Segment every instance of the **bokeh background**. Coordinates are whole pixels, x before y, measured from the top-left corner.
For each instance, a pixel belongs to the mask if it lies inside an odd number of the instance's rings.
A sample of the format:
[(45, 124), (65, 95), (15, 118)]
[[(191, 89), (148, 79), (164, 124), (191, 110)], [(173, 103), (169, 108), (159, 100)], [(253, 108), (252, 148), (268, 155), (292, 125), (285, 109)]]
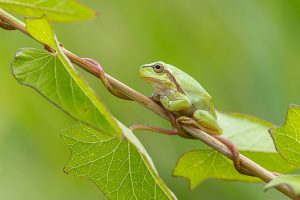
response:
[[(53, 24), (59, 40), (69, 49), (84, 57), (91, 57), (100, 61), (108, 73), (143, 93), (150, 96), (152, 88), (137, 77), (140, 64), (161, 60), (179, 67), (196, 78), (208, 91), (213, 97), (217, 108), (221, 111), (247, 113), (277, 124), (282, 124), (289, 103), (300, 103), (299, 83), (300, 67), (300, 3), (296, 1), (287, 1), (231, 0), (227, 1), (209, 0), (189, 0), (185, 1), (163, 0), (131, 0), (123, 1), (115, 0), (105, 1), (81, 0), (81, 2), (95, 9), (98, 14), (93, 20), (69, 24)], [(62, 169), (69, 156), (69, 150), (59, 137), (60, 130), (74, 124), (73, 120), (49, 103), (36, 92), (18, 84), (11, 74), (10, 63), (15, 52), (21, 47), (33, 47), (42, 48), (36, 42), (16, 31), (12, 32), (0, 30), (0, 181), (0, 199), (11, 200), (55, 199), (59, 200), (68, 199), (79, 200), (86, 199), (93, 200), (106, 199), (91, 182), (64, 174)], [(208, 180), (191, 192), (188, 188), (188, 180), (171, 176), (177, 158), (185, 152), (203, 146), (200, 142), (169, 137), (147, 132), (139, 132), (138, 136), (150, 154), (162, 178), (179, 199), (239, 199), (248, 200), (265, 199), (279, 200), (287, 198), (274, 190), (263, 192), (263, 184), (254, 184), (216, 180)], [(105, 90), (97, 79), (80, 71), (110, 110), (118, 119), (128, 125), (136, 123), (153, 124), (163, 127), (169, 127), (169, 124), (137, 104), (117, 99)]]

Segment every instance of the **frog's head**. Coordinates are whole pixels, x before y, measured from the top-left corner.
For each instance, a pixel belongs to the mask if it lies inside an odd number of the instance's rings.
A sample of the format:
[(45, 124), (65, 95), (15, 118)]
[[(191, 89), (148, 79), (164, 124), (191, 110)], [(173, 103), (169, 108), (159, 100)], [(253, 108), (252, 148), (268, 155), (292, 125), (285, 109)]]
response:
[(168, 69), (169, 67), (169, 65), (163, 62), (160, 61), (152, 63), (143, 65), (140, 68), (140, 77), (150, 84), (156, 89), (176, 88), (176, 86), (175, 84), (170, 77), (170, 73)]

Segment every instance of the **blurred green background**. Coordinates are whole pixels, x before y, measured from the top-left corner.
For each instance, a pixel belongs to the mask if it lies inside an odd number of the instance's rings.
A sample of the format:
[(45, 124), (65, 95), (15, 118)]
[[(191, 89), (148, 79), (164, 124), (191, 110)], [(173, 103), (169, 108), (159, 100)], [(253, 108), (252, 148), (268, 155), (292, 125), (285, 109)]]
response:
[[(282, 124), (289, 103), (300, 103), (299, 83), (300, 67), (300, 1), (287, 1), (231, 0), (227, 1), (207, 0), (190, 0), (186, 1), (162, 0), (145, 1), (137, 0), (120, 1), (116, 0), (102, 1), (82, 0), (81, 2), (97, 10), (98, 16), (92, 20), (69, 24), (54, 24), (54, 28), (60, 41), (69, 49), (84, 57), (92, 57), (101, 62), (107, 72), (141, 92), (150, 96), (152, 88), (138, 78), (138, 69), (141, 64), (161, 60), (179, 67), (196, 78), (208, 91), (213, 97), (217, 108), (221, 111), (231, 111), (251, 114), (277, 124)], [(36, 42), (16, 31), (12, 32), (0, 30), (0, 191), (0, 199), (10, 200), (55, 199), (91, 200), (106, 199), (91, 182), (64, 174), (62, 170), (69, 156), (69, 150), (59, 137), (60, 130), (74, 124), (73, 120), (49, 103), (36, 92), (18, 84), (11, 74), (10, 63), (15, 52), (22, 47), (42, 47)], [(209, 180), (201, 184), (194, 191), (189, 191), (187, 180), (170, 176), (178, 157), (188, 150), (195, 149), (204, 145), (198, 142), (146, 132), (138, 134), (138, 136), (150, 154), (162, 178), (179, 199), (241, 199), (245, 200), (268, 199), (277, 200), (286, 198), (274, 189), (263, 193), (263, 184), (254, 184), (216, 180)], [(86, 73), (82, 73), (110, 110), (118, 119), (128, 125), (140, 123), (169, 127), (168, 123), (135, 103), (117, 99), (105, 90), (98, 80)]]

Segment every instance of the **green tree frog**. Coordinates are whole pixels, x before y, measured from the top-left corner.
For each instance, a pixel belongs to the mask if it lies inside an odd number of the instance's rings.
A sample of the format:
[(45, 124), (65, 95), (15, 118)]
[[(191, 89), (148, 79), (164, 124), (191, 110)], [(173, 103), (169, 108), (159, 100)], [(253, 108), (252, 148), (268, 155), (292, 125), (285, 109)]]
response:
[[(177, 118), (177, 122), (191, 124), (193, 124), (210, 134), (218, 135), (222, 133), (222, 129), (218, 123), (215, 108), (211, 97), (199, 83), (194, 78), (177, 68), (169, 64), (160, 61), (140, 66), (140, 77), (153, 86), (154, 90), (153, 98), (160, 102), (165, 109), (172, 112)], [(192, 123), (196, 121), (196, 124)]]
[[(147, 130), (159, 132), (170, 135), (179, 135), (188, 138), (193, 138), (192, 136), (179, 130), (180, 128), (179, 123), (190, 124), (195, 126), (205, 131), (224, 144), (231, 150), (235, 167), (241, 174), (253, 176), (247, 169), (243, 168), (240, 163), (239, 152), (237, 148), (233, 143), (226, 139), (218, 136), (218, 135), (222, 133), (222, 129), (218, 123), (215, 109), (211, 97), (197, 81), (193, 78), (179, 69), (163, 62), (155, 62), (141, 66), (140, 71), (140, 76), (154, 87), (154, 92), (152, 99), (161, 103), (161, 104), (171, 115), (169, 115), (172, 125), (175, 130), (168, 130), (156, 127), (143, 125), (134, 125), (129, 128), (132, 130)], [(115, 90), (113, 86), (107, 81), (103, 70), (99, 63), (92, 59), (88, 58), (82, 58), (91, 63), (99, 70), (100, 78), (109, 91), (116, 96), (123, 99), (132, 100), (132, 99)]]

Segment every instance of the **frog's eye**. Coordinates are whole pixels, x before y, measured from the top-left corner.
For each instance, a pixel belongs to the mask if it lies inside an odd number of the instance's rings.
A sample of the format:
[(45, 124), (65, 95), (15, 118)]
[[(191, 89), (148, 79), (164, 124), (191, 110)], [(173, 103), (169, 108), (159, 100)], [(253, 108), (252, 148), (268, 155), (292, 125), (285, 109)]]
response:
[(163, 65), (159, 64), (156, 64), (154, 67), (154, 71), (158, 73), (162, 73), (164, 69)]

